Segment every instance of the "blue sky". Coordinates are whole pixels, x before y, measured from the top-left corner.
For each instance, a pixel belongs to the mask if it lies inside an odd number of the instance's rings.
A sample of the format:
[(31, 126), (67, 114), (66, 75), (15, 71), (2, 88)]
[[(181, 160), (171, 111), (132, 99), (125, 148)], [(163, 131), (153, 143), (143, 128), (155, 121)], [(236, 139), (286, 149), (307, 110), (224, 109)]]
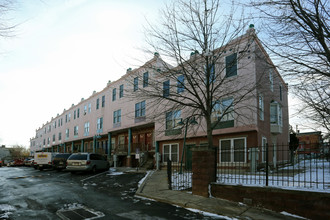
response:
[[(126, 73), (126, 68), (135, 67), (149, 58), (139, 50), (144, 46), (143, 24), (148, 20), (153, 22), (157, 17), (158, 10), (163, 6), (163, 1), (145, 0), (127, 0), (123, 1), (99, 0), (35, 0), (31, 1), (22, 1), (13, 5), (14, 9), (6, 15), (10, 24), (19, 24), (15, 30), (15, 37), (0, 39), (0, 98), (1, 102), (0, 127), (0, 143), (8, 146), (17, 145), (29, 146), (29, 139), (35, 135), (35, 129), (39, 128), (44, 123), (71, 106), (78, 103), (80, 99), (89, 97), (94, 90), (99, 91), (103, 89), (109, 80), (114, 81)], [(140, 60), (134, 58), (139, 56)]]

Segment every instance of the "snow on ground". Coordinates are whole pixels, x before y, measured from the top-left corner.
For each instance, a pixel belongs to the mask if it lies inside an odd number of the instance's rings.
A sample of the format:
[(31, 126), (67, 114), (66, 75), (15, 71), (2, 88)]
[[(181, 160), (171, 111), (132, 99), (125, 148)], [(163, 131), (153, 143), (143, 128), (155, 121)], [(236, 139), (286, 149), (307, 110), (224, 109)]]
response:
[(13, 213), (11, 212), (16, 210), (15, 207), (12, 206), (7, 204), (0, 204), (0, 219), (10, 219), (10, 215)]
[(282, 213), (281, 211), (281, 214), (292, 217), (302, 219), (306, 219), (306, 218), (296, 215), (283, 211)]
[[(324, 192), (330, 192), (330, 163), (323, 159), (310, 159), (306, 160), (301, 160), (294, 165), (289, 165), (285, 167), (279, 168), (277, 172), (270, 171), (268, 178), (268, 186), (281, 188), (285, 189)], [(258, 186), (262, 187), (266, 186), (266, 177), (265, 172), (247, 173), (238, 173), (241, 171), (227, 171), (235, 173), (217, 173), (217, 182), (219, 183), (233, 185), (239, 185)], [(185, 190), (192, 187), (192, 172), (185, 172), (181, 173), (174, 170), (172, 173), (172, 190)]]
[(233, 218), (225, 216), (214, 214), (215, 213), (205, 212), (197, 209), (187, 208), (186, 209), (193, 212), (202, 214), (202, 215), (211, 217), (215, 219), (219, 219), (234, 220), (238, 220), (235, 218)]
[(192, 172), (182, 172), (184, 173), (177, 172), (173, 172), (172, 175), (172, 190), (183, 190), (188, 189), (192, 187)]
[[(270, 172), (268, 179), (268, 186), (290, 189), (313, 191), (330, 192), (330, 163), (324, 160), (318, 159), (310, 159), (308, 160), (302, 160), (295, 164), (296, 165), (291, 165), (278, 169), (278, 172)], [(228, 173), (222, 174), (218, 174), (217, 178), (217, 182), (227, 184), (257, 186), (266, 186), (266, 177), (265, 172), (258, 172), (253, 174), (249, 173), (239, 174), (232, 174)]]
[(139, 181), (138, 186), (139, 187), (140, 187), (148, 176), (153, 174), (155, 172), (153, 171), (147, 171), (146, 175)]

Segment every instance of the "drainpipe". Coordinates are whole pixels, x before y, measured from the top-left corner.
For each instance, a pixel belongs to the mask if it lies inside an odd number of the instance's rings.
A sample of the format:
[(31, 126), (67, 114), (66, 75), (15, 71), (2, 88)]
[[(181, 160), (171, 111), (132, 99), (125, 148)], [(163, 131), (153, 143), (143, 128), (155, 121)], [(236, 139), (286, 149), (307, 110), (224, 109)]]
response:
[(71, 151), (73, 154), (74, 152), (74, 142), (72, 140)]

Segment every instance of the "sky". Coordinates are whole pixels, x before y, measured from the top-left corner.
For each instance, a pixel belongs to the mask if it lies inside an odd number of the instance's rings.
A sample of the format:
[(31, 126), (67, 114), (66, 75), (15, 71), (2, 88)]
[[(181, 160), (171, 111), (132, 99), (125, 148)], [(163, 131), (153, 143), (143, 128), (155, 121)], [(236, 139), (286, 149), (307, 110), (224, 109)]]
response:
[[(19, 1), (12, 6), (13, 10), (6, 14), (6, 18), (9, 24), (19, 24), (14, 30), (13, 36), (9, 38), (0, 38), (0, 145), (12, 146), (21, 145), (28, 147), (30, 138), (35, 137), (35, 130), (57, 115), (62, 113), (64, 108), (68, 109), (73, 104), (77, 104), (83, 98), (88, 98), (93, 92), (102, 90), (109, 80), (114, 81), (124, 75), (129, 67), (133, 68), (150, 58), (141, 52), (144, 42), (143, 26), (147, 20), (153, 22), (157, 17), (157, 13), (163, 5), (163, 1), (145, 0), (126, 0), (122, 1), (108, 0), (35, 0), (31, 1)], [(142, 58), (136, 61), (136, 57)]]
[[(31, 0), (29, 1), (16, 1), (6, 16), (7, 23), (16, 25), (12, 37), (0, 39), (0, 145), (12, 146), (17, 145), (29, 147), (29, 139), (35, 136), (35, 131), (45, 123), (72, 106), (70, 105), (80, 103), (81, 98), (87, 98), (95, 91), (101, 91), (106, 85), (109, 80), (114, 81), (124, 75), (129, 67), (136, 68), (151, 58), (140, 50), (145, 46), (144, 27), (148, 21), (152, 23), (159, 18), (159, 11), (167, 0), (123, 0), (119, 1), (113, 0)], [(290, 102), (291, 107), (295, 107), (294, 102)], [(290, 119), (290, 123), (295, 127), (295, 123)], [(291, 108), (289, 114), (295, 114)]]

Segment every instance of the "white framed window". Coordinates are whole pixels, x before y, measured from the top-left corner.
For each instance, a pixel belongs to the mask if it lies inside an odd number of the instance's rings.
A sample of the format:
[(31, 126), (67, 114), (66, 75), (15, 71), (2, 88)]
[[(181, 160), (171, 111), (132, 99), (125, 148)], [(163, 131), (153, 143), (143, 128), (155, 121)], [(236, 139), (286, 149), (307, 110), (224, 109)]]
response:
[(103, 117), (101, 117), (97, 119), (97, 133), (102, 133), (103, 131)]
[(246, 151), (247, 153), (246, 146), (246, 137), (238, 137), (240, 138), (220, 139), (219, 150), (219, 154), (220, 162), (224, 163), (227, 162), (242, 162), (246, 163)]
[(259, 106), (258, 105), (259, 111), (259, 119), (263, 121), (264, 119), (264, 99), (262, 94), (259, 94), (258, 102)]
[(168, 157), (172, 162), (179, 162), (179, 144), (175, 143), (177, 144), (164, 144), (163, 147), (163, 162), (167, 162)]
[(270, 123), (274, 125), (278, 125), (282, 126), (282, 107), (279, 103), (275, 102), (272, 102), (270, 105)]
[(219, 100), (215, 102), (212, 113), (211, 120), (213, 122), (220, 120), (221, 121), (229, 121), (234, 120), (234, 116), (233, 112), (234, 112), (233, 102), (233, 98), (227, 98), (225, 99)]
[(70, 138), (69, 137), (69, 129), (66, 129), (66, 139)]
[(113, 122), (114, 124), (121, 123), (121, 109), (118, 110), (113, 112)]
[(89, 103), (88, 106), (88, 113), (92, 112), (91, 111), (91, 103)]
[(74, 126), (74, 136), (78, 136), (78, 126)]
[(89, 127), (90, 123), (88, 122), (87, 121), (84, 125), (84, 136), (88, 136), (89, 134)]
[(166, 130), (168, 130), (176, 128), (178, 125), (178, 123), (181, 119), (181, 110), (174, 110), (176, 111), (167, 112), (166, 115)]

